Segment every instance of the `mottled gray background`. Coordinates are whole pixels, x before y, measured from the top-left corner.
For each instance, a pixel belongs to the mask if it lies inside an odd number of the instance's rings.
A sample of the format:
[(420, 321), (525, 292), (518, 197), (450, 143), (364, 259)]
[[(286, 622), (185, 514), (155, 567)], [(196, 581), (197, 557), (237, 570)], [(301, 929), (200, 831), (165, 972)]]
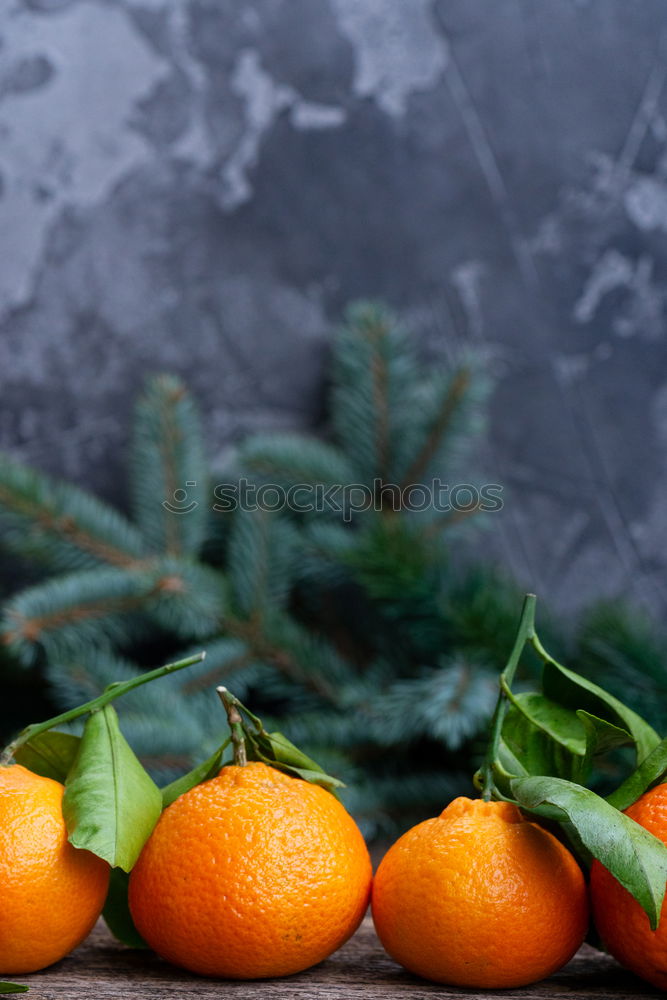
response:
[(496, 548), (523, 581), (566, 610), (595, 595), (623, 592), (661, 611), (667, 604), (667, 352), (665, 346), (667, 246), (667, 7), (662, 0), (20, 0), (0, 4), (0, 443), (35, 464), (120, 498), (129, 406), (146, 372), (166, 368), (182, 373), (201, 398), (213, 455), (248, 428), (316, 427), (322, 416), (323, 372), (331, 326), (350, 297), (379, 295), (398, 307), (429, 350), (449, 353), (469, 344), (483, 351), (498, 383), (492, 400), (487, 463), (493, 478), (506, 485), (506, 509), (497, 519)]

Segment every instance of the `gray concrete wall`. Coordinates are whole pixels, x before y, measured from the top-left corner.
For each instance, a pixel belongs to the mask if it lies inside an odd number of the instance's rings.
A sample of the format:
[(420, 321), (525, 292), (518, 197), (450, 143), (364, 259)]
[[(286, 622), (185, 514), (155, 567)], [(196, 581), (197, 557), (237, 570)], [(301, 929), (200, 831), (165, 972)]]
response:
[(624, 592), (661, 610), (667, 605), (667, 352), (665, 346), (665, 275), (667, 268), (667, 8), (661, 0), (85, 0), (2, 0), (0, 21), (0, 443), (37, 465), (118, 497), (130, 403), (146, 372), (165, 368), (182, 373), (200, 397), (213, 454), (245, 430), (266, 426), (313, 427), (321, 420), (323, 367), (331, 324), (349, 298), (381, 296), (400, 309), (430, 350), (449, 352), (470, 345), (484, 352), (497, 381), (491, 407), (488, 462), (492, 476), (506, 485), (506, 509), (497, 521), (497, 549), (524, 582), (567, 609), (595, 594)]

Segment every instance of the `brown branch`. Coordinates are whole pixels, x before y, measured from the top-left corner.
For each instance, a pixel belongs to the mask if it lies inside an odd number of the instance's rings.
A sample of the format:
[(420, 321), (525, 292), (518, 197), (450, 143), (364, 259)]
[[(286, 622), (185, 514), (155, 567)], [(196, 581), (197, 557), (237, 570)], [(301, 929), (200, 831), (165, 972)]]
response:
[(463, 368), (456, 373), (446, 394), (443, 403), (430, 431), (424, 445), (409, 468), (401, 485), (402, 490), (414, 484), (425, 474), (460, 403), (468, 389), (471, 379), (471, 372), (467, 369)]
[(424, 537), (428, 539), (435, 539), (442, 531), (450, 528), (472, 516), (480, 512), (480, 506), (475, 506), (467, 509), (457, 509), (450, 512), (447, 516), (432, 522), (424, 531)]
[(0, 485), (0, 502), (21, 515), (33, 519), (43, 530), (63, 536), (80, 549), (111, 565), (127, 568), (136, 568), (142, 565), (142, 561), (97, 538), (78, 525), (71, 515), (59, 515), (24, 497), (18, 496), (5, 487)]
[(374, 353), (371, 363), (371, 372), (373, 383), (373, 400), (378, 419), (376, 430), (376, 444), (379, 462), (378, 475), (382, 480), (386, 479), (389, 457), (389, 415), (388, 392), (388, 376), (387, 363), (380, 350), (381, 343), (387, 332), (386, 324), (373, 322), (362, 328), (363, 335), (370, 344)]
[(245, 641), (251, 649), (254, 658), (262, 659), (274, 666), (288, 677), (309, 688), (332, 704), (337, 705), (338, 701), (336, 689), (326, 681), (307, 671), (296, 662), (285, 649), (275, 645), (261, 633), (261, 620), (256, 617), (248, 622), (228, 617), (224, 623), (225, 629), (232, 635)]
[[(174, 419), (173, 406), (179, 402), (185, 395), (185, 389), (179, 386), (164, 396), (160, 391), (158, 408), (160, 413), (162, 433), (158, 444), (164, 475), (166, 495), (172, 498), (179, 487), (177, 478), (175, 452), (177, 445), (181, 439), (181, 433)], [(163, 507), (166, 542), (166, 552), (171, 555), (179, 555), (181, 551), (180, 540), (176, 522), (167, 509)]]
[[(261, 567), (261, 571), (256, 580), (253, 596), (252, 609), (253, 615), (255, 612), (260, 613), (261, 598), (264, 593), (268, 575), (269, 565), (269, 557), (265, 552), (265, 557), (262, 561)], [(262, 531), (262, 542), (265, 548), (268, 544), (268, 512), (260, 507), (257, 515), (259, 520)]]
[(5, 631), (2, 635), (2, 644), (9, 645), (15, 641), (23, 639), (29, 642), (38, 642), (44, 632), (56, 630), (65, 626), (115, 613), (122, 613), (135, 610), (160, 593), (175, 591), (173, 582), (175, 578), (171, 576), (159, 580), (144, 594), (104, 601), (93, 602), (58, 611), (51, 614), (29, 618), (10, 608), (7, 614), (16, 624), (13, 630)]

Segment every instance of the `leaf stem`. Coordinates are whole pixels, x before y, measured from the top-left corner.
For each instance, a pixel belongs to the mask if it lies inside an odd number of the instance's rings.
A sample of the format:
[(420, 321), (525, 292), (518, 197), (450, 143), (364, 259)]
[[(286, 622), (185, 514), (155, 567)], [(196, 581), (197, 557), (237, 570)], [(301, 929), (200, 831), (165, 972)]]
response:
[(220, 686), (215, 689), (221, 700), (226, 712), (232, 740), (234, 764), (238, 766), (244, 766), (248, 763), (245, 734), (240, 710), (241, 706), (237, 698), (224, 686)]
[(6, 747), (0, 756), (0, 766), (7, 765), (18, 748), (42, 733), (55, 727), (72, 721), (84, 715), (101, 709), (111, 702), (132, 690), (151, 681), (172, 673), (204, 660), (207, 653), (202, 652), (155, 669), (122, 682), (115, 682), (107, 686), (101, 695), (73, 709), (67, 711), (44, 722), (30, 725), (21, 731), (17, 737)]
[(536, 632), (534, 630), (533, 633), (529, 638), (534, 649), (544, 663), (550, 663), (558, 667), (562, 666), (547, 652), (547, 651), (542, 644)]
[(535, 615), (536, 595), (526, 593), (514, 643), (505, 668), (500, 677), (500, 689), (491, 724), (491, 734), (483, 765), (478, 773), (478, 779), (483, 799), (487, 801), (491, 800), (494, 784), (493, 767), (498, 751), (503, 724), (508, 705), (507, 691), (511, 686), (525, 645), (528, 640), (534, 643), (535, 637)]

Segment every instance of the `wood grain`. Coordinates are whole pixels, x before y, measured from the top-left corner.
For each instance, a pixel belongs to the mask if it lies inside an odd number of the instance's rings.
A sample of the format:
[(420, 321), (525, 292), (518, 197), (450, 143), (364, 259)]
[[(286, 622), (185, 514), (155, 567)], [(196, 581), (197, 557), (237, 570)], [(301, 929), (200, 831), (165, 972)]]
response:
[(170, 966), (151, 953), (130, 951), (117, 943), (100, 923), (88, 940), (69, 957), (47, 970), (33, 975), (13, 978), (30, 985), (31, 1000), (104, 1000), (111, 998), (160, 1000), (169, 997), (208, 999), (223, 996), (248, 1000), (306, 1000), (311, 997), (320, 1000), (386, 1000), (393, 997), (417, 1000), (437, 995), (443, 998), (461, 996), (471, 997), (492, 996), (547, 999), (555, 997), (584, 998), (633, 998), (657, 996), (658, 992), (618, 966), (610, 957), (585, 946), (568, 966), (549, 979), (529, 987), (495, 994), (440, 986), (423, 981), (405, 972), (385, 955), (368, 918), (353, 939), (336, 954), (315, 968), (289, 978), (248, 982), (214, 981), (190, 975)]

